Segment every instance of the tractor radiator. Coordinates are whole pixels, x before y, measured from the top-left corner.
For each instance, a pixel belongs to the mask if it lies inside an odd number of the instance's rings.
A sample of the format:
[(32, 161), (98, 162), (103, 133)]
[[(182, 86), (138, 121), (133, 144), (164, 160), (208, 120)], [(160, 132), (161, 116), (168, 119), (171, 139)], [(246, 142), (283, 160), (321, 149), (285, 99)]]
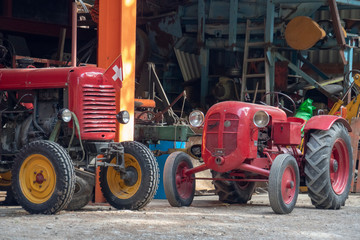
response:
[(224, 149), (225, 156), (231, 154), (237, 147), (237, 142), (238, 142), (237, 138), (239, 129), (238, 130), (239, 124), (239, 118), (237, 115), (229, 113), (215, 113), (209, 116), (206, 131), (206, 148), (212, 153), (214, 153), (216, 149)]
[(89, 85), (85, 84), (82, 88), (83, 95), (82, 102), (82, 115), (79, 120), (82, 127), (83, 134), (88, 135), (91, 133), (100, 134), (100, 137), (107, 138), (107, 133), (115, 133), (116, 125), (116, 110), (115, 99), (116, 93), (113, 85)]

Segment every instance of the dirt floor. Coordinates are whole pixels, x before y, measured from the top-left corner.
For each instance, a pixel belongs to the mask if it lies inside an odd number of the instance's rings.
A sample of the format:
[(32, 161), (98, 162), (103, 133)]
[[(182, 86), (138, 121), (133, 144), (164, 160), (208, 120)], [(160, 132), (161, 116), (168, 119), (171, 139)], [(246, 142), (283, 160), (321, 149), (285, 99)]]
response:
[(153, 200), (145, 209), (138, 211), (132, 211), (126, 210), (120, 211), (108, 206), (87, 205), (82, 211), (63, 211), (56, 215), (30, 215), (19, 207), (0, 207), (0, 239), (341, 239), (360, 239), (360, 195), (351, 194), (344, 207), (340, 210), (319, 210), (314, 208), (306, 194), (300, 194), (296, 207), (292, 213), (287, 215), (277, 215), (273, 213), (270, 207), (267, 194), (255, 194), (247, 205), (234, 205), (224, 204), (218, 201), (216, 196), (199, 196), (195, 198), (191, 207), (174, 208), (170, 206), (166, 200)]

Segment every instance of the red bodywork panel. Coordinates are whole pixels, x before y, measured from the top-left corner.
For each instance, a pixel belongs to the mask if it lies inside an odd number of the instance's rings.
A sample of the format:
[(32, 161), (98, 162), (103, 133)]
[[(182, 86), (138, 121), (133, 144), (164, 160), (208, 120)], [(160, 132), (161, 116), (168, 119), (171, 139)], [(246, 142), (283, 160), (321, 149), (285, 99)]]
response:
[(58, 88), (62, 88), (66, 87), (68, 83), (69, 72), (75, 68), (27, 68), (25, 69), (0, 69), (0, 90), (9, 90), (32, 89), (39, 89)]
[(305, 120), (300, 118), (293, 117), (289, 117), (286, 122), (277, 122), (273, 121), (272, 129), (273, 143), (275, 145), (280, 145), (287, 146), (292, 145), (296, 146), (301, 144), (301, 130), (305, 123)]
[(115, 136), (116, 113), (115, 98), (115, 89), (112, 81), (103, 76), (104, 70), (100, 68), (92, 67), (74, 67), (70, 68), (44, 68), (38, 69), (34, 68), (18, 69), (0, 69), (0, 90), (20, 90), (68, 88), (68, 109), (75, 113), (79, 121), (81, 132), (81, 138), (84, 140), (113, 140)]
[[(258, 111), (262, 110), (267, 112), (271, 118), (270, 122), (287, 122), (287, 117), (285, 112), (279, 109), (274, 107), (234, 101), (228, 101), (216, 104), (211, 107), (205, 117), (205, 123), (202, 140), (202, 157), (207, 167), (219, 172), (225, 172), (236, 169), (247, 159), (252, 159), (257, 158), (257, 151), (258, 129), (253, 123), (253, 115)], [(221, 164), (215, 163), (216, 159), (221, 160)]]
[(348, 130), (350, 132), (352, 131), (351, 127), (347, 121), (343, 118), (338, 116), (330, 115), (317, 115), (319, 116), (315, 116), (310, 119), (309, 119), (304, 128), (305, 133), (306, 132), (310, 130), (329, 130), (334, 123), (337, 122), (341, 122)]

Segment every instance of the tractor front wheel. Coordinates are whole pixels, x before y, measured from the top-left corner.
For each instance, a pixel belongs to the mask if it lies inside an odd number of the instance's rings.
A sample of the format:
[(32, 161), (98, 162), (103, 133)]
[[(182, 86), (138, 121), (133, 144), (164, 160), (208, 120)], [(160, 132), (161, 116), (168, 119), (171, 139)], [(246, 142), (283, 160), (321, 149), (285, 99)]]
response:
[(32, 142), (24, 146), (15, 158), (12, 173), (12, 187), (15, 198), (20, 205), (27, 211), (33, 214), (54, 214), (65, 208), (71, 200), (75, 186), (75, 174), (72, 161), (67, 151), (58, 144), (50, 141), (41, 140)]
[(170, 154), (165, 163), (163, 180), (165, 193), (169, 203), (172, 207), (190, 206), (193, 200), (195, 193), (195, 177), (193, 173), (191, 176), (185, 175), (185, 171), (193, 168), (193, 165), (189, 156), (189, 155), (183, 152), (175, 152)]
[(344, 206), (350, 190), (351, 184), (353, 164), (351, 141), (347, 129), (340, 123), (334, 123), (328, 131), (318, 131), (311, 133), (307, 146), (305, 158), (306, 158), (305, 170), (306, 180), (306, 184), (308, 188), (308, 194), (316, 208), (327, 209), (340, 209), (341, 206)]
[(288, 154), (281, 154), (276, 157), (272, 165), (270, 171), (268, 192), (269, 190), (269, 197), (270, 205), (274, 212), (278, 214), (287, 214), (291, 212), (294, 208), (297, 200), (299, 189), (299, 183), (300, 181), (298, 165), (294, 157)]
[[(120, 172), (115, 168), (110, 166), (108, 167), (103, 167), (100, 172), (100, 184), (102, 192), (107, 202), (117, 209), (123, 209), (136, 210), (145, 207), (153, 198), (158, 188), (159, 176), (159, 170), (157, 162), (151, 151), (144, 145), (138, 142), (133, 141), (131, 142), (123, 142), (125, 167), (128, 177), (127, 179), (123, 179)], [(110, 160), (111, 164), (116, 164), (116, 159), (115, 157)]]

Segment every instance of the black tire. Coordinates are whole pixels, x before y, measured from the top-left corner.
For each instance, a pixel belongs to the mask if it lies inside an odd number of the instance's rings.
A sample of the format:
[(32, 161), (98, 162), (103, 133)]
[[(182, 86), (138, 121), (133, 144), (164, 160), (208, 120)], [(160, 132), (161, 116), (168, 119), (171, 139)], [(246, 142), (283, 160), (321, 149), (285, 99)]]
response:
[(347, 129), (340, 123), (334, 123), (328, 131), (316, 131), (310, 134), (310, 137), (307, 145), (305, 157), (306, 160), (305, 167), (306, 184), (308, 188), (308, 194), (311, 199), (313, 204), (316, 208), (327, 209), (339, 209), (344, 206), (350, 190), (351, 185), (353, 164), (351, 141)]
[(76, 176), (75, 190), (71, 201), (66, 208), (66, 210), (72, 211), (79, 210), (84, 207), (92, 200), (93, 196), (93, 185), (88, 183), (86, 180), (78, 176)]
[[(109, 203), (114, 207), (118, 209), (125, 209), (136, 210), (145, 207), (153, 198), (157, 190), (159, 182), (159, 169), (156, 159), (150, 150), (142, 144), (134, 141), (129, 142), (123, 142), (125, 157), (124, 155), (125, 163), (125, 167), (129, 170), (133, 171), (136, 183), (128, 183), (120, 178), (120, 173), (112, 167), (102, 167), (100, 173), (100, 185), (104, 196), (108, 203)], [(115, 164), (116, 157), (110, 160)]]
[(193, 168), (193, 165), (189, 156), (189, 155), (183, 152), (175, 152), (170, 154), (165, 163), (164, 170), (163, 180), (165, 193), (169, 203), (172, 207), (190, 206), (193, 200), (195, 193), (195, 176), (193, 173), (191, 176), (187, 177), (182, 174), (184, 170)]
[(270, 205), (274, 212), (278, 214), (287, 214), (293, 211), (297, 200), (299, 190), (300, 180), (298, 164), (293, 156), (288, 154), (281, 154), (276, 157), (270, 169), (269, 182), (269, 186), (268, 188)]
[(25, 210), (32, 214), (54, 214), (65, 208), (71, 200), (75, 186), (75, 174), (73, 165), (70, 157), (66, 150), (56, 143), (44, 140), (32, 142), (24, 146), (15, 158), (12, 173), (12, 188), (16, 200)]
[[(226, 203), (233, 204), (244, 204), (251, 200), (252, 194), (254, 193), (255, 187), (255, 182), (242, 182), (223, 180), (214, 180), (213, 183), (215, 187), (215, 192), (219, 197), (219, 201)], [(220, 173), (212, 170), (212, 174), (213, 178), (221, 178), (228, 179), (230, 178), (228, 174), (229, 173)]]

